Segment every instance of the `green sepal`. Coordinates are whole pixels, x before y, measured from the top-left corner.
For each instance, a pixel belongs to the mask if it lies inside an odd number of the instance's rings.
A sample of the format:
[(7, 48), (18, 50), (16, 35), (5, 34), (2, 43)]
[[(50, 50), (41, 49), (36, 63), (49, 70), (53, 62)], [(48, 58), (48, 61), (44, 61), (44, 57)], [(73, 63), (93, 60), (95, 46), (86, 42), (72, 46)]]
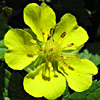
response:
[(23, 69), (28, 73), (33, 70), (33, 71), (36, 70), (37, 67), (41, 65), (41, 64), (45, 62), (45, 58), (44, 60), (43, 56), (38, 56), (37, 59), (25, 68)]
[(83, 92), (79, 92), (78, 94), (78, 92), (74, 92), (74, 93), (62, 99), (65, 100), (100, 100), (100, 81), (96, 82), (98, 81), (94, 81), (91, 87), (87, 90)]
[(5, 52), (7, 49), (7, 48), (4, 44), (4, 40), (1, 40), (0, 43), (0, 60), (4, 61), (4, 56)]
[(83, 46), (82, 44), (80, 47), (75, 50), (63, 50), (61, 55), (63, 56), (67, 56), (78, 55), (79, 52)]
[(32, 36), (34, 40), (36, 40), (38, 45), (41, 47), (42, 47), (44, 43), (38, 40), (36, 34), (34, 34), (34, 32), (29, 28), (23, 30), (27, 31), (31, 36)]

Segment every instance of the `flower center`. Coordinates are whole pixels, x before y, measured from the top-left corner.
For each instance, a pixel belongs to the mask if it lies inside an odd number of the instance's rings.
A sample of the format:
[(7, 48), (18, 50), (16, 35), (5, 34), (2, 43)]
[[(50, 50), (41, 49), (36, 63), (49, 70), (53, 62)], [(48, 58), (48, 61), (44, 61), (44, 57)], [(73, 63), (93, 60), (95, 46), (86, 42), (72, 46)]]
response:
[(60, 55), (61, 49), (58, 43), (54, 42), (50, 43), (46, 43), (41, 49), (40, 51), (41, 53), (43, 57), (44, 55), (44, 58), (48, 61), (53, 62), (51, 61), (55, 60), (60, 57)]

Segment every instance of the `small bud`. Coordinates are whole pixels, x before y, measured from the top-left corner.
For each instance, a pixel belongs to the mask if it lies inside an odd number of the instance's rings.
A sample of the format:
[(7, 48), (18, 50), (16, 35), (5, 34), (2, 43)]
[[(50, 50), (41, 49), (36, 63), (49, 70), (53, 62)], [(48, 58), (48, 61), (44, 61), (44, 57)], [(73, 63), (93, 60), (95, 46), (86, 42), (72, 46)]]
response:
[(51, 28), (50, 30), (50, 34), (53, 35), (55, 30), (53, 29), (55, 28)]
[(9, 7), (6, 6), (2, 8), (3, 13), (6, 17), (10, 17), (13, 11), (13, 9)]
[(64, 32), (61, 34), (61, 38), (64, 38), (66, 34), (66, 32)]
[(74, 43), (70, 43), (72, 44), (68, 44), (67, 47), (70, 47), (74, 45)]

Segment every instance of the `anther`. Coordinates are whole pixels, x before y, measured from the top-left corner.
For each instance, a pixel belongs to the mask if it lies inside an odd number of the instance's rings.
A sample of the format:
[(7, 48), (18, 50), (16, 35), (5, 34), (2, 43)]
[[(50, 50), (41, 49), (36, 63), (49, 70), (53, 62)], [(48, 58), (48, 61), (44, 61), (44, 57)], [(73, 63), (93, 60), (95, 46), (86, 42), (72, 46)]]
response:
[(64, 60), (68, 60), (68, 57), (64, 56), (63, 57)]
[(68, 63), (66, 63), (63, 65), (70, 66), (70, 64)]
[(64, 32), (61, 34), (61, 38), (64, 38), (66, 34), (66, 32)]
[(55, 30), (53, 29), (55, 28), (51, 28), (50, 30), (50, 34), (53, 35)]
[(45, 34), (42, 30), (41, 28), (40, 30), (42, 33), (42, 35), (46, 35)]
[(39, 50), (42, 51), (43, 50), (41, 46)]
[(43, 35), (46, 35), (44, 34), (46, 33), (42, 32)]
[(57, 59), (59, 60), (64, 59), (64, 60), (68, 60), (68, 57), (64, 56), (61, 56)]
[(74, 45), (74, 43), (70, 43), (72, 44), (68, 44), (67, 47), (70, 47)]
[(48, 66), (51, 72), (52, 70), (53, 72), (53, 68), (51, 63), (49, 62), (48, 61)]
[(78, 58), (78, 55), (72, 55), (71, 58)]
[(36, 45), (37, 43), (37, 41), (32, 39), (31, 38), (30, 42)]
[(49, 34), (47, 38), (47, 40), (50, 40), (51, 39), (51, 35)]

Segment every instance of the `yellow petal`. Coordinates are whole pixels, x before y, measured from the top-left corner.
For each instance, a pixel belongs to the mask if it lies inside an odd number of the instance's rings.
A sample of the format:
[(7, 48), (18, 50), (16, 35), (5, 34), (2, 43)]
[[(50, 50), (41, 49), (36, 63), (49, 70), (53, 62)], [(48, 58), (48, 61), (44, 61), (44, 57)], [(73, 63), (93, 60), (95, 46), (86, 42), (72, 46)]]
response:
[(5, 54), (5, 60), (9, 67), (13, 68), (11, 69), (21, 70), (27, 66), (33, 61), (37, 58), (38, 55), (36, 54), (38, 50), (37, 46), (32, 43), (31, 42), (32, 38), (33, 39), (31, 35), (25, 31), (21, 29), (13, 29), (9, 30), (6, 34), (4, 38), (4, 42), (5, 44), (8, 48), (8, 49)]
[(36, 71), (33, 71), (31, 72), (25, 76), (23, 84), (24, 86), (25, 91), (31, 95), (35, 97), (41, 97), (43, 96), (48, 99), (56, 99), (56, 98), (61, 96), (63, 93), (66, 87), (66, 82), (65, 77), (61, 74), (57, 72), (56, 71), (56, 76), (53, 71), (50, 71), (50, 77), (46, 79), (47, 78), (43, 78), (43, 72), (44, 74), (43, 70), (45, 66), (46, 68), (45, 64), (43, 64), (37, 68)]
[(64, 49), (65, 50), (67, 50), (72, 49), (70, 50), (76, 49), (80, 46), (84, 44), (88, 39), (88, 37), (87, 33), (82, 27), (78, 26), (75, 16), (72, 15), (68, 13), (66, 14), (62, 17), (60, 23), (59, 21), (58, 25), (55, 30), (54, 36), (54, 40), (58, 42)]
[(50, 29), (55, 27), (56, 23), (56, 19), (54, 11), (47, 5), (44, 3), (40, 4), (42, 5), (40, 6), (35, 3), (31, 3), (27, 5), (24, 10), (24, 20), (25, 22), (32, 30), (37, 36), (37, 38), (41, 41), (46, 42), (48, 34), (50, 33)]
[(59, 63), (59, 69), (65, 76), (67, 80), (69, 87), (75, 91), (80, 92), (81, 92), (87, 89), (91, 86), (92, 82), (92, 75), (94, 75), (98, 73), (98, 69), (97, 68), (94, 64), (94, 62), (93, 64), (90, 60), (83, 58), (85, 59), (74, 58), (70, 58), (66, 61), (65, 62), (66, 64), (61, 63), (63, 62)]

